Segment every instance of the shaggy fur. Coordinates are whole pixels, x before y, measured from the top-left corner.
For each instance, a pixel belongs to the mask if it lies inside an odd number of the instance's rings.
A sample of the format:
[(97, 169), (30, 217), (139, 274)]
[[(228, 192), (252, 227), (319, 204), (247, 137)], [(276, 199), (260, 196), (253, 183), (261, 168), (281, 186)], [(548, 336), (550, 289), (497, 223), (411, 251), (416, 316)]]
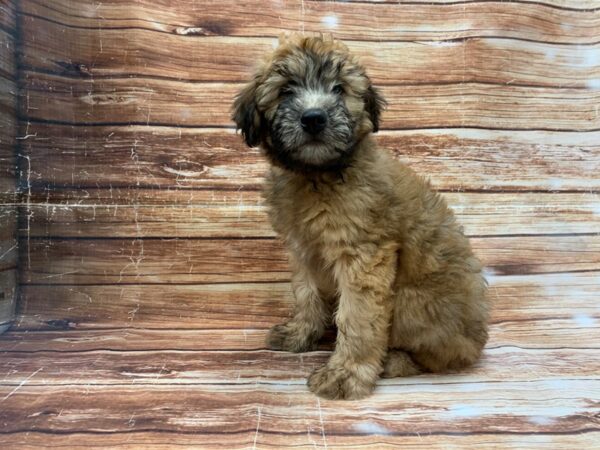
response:
[[(446, 202), (421, 177), (377, 147), (370, 134), (377, 130), (384, 101), (346, 46), (328, 36), (307, 37), (296, 35), (281, 38), (280, 44), (235, 99), (233, 117), (249, 146), (260, 145), (272, 164), (265, 193), (272, 224), (289, 249), (293, 272), (292, 285), (297, 303), (292, 320), (272, 328), (266, 342), (271, 349), (301, 352), (312, 350), (329, 323), (334, 322), (338, 331), (335, 349), (328, 362), (309, 377), (308, 386), (316, 395), (333, 399), (356, 399), (370, 395), (379, 376), (412, 376), (426, 371), (439, 372), (467, 367), (478, 359), (487, 339), (488, 303), (485, 296), (486, 285), (480, 264)], [(317, 134), (308, 133), (301, 123), (306, 110), (316, 107), (326, 115), (326, 127)]]

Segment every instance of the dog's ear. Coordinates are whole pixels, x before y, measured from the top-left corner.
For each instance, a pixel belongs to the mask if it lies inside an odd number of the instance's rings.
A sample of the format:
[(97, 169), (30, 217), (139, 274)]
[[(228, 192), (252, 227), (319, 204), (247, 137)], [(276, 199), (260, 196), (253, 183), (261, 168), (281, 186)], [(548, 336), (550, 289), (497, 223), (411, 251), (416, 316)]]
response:
[(236, 123), (237, 129), (241, 130), (243, 136), (246, 143), (250, 148), (256, 146), (260, 143), (261, 137), (261, 115), (256, 106), (256, 101), (255, 97), (257, 88), (259, 83), (259, 76), (256, 76), (253, 80), (246, 85), (238, 94), (235, 98), (233, 106), (232, 120)]
[(369, 84), (369, 86), (364, 96), (365, 110), (369, 113), (371, 121), (373, 125), (373, 132), (377, 132), (379, 128), (380, 115), (385, 108), (387, 104), (386, 100), (383, 98), (378, 89)]

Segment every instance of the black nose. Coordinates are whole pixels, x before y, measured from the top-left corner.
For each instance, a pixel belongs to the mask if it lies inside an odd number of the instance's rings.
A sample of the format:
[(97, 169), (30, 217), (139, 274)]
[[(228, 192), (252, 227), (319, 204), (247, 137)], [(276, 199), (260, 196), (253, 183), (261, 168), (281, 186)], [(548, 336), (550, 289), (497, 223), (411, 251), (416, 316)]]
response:
[(327, 115), (325, 111), (321, 109), (317, 108), (312, 108), (305, 111), (302, 116), (301, 119), (302, 128), (306, 131), (311, 134), (316, 134), (323, 130), (327, 123)]

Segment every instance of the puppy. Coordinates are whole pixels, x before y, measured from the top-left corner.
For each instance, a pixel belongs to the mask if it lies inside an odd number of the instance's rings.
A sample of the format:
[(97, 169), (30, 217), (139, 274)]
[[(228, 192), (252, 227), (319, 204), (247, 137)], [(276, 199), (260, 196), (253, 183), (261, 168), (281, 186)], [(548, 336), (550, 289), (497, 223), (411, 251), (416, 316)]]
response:
[(477, 361), (487, 340), (488, 301), (480, 264), (447, 204), (422, 178), (378, 147), (370, 134), (377, 131), (384, 100), (348, 47), (326, 35), (313, 37), (294, 35), (280, 38), (280, 44), (234, 100), (233, 117), (248, 146), (260, 146), (271, 164), (265, 191), (270, 220), (289, 250), (292, 269), (292, 286), (296, 301), (294, 316), (288, 322), (271, 328), (267, 341), (268, 348), (302, 353), (312, 349), (333, 320), (337, 328), (336, 348), (327, 363), (309, 376), (308, 386), (316, 395), (331, 399), (359, 399), (371, 394), (379, 376), (393, 377), (460, 369)]

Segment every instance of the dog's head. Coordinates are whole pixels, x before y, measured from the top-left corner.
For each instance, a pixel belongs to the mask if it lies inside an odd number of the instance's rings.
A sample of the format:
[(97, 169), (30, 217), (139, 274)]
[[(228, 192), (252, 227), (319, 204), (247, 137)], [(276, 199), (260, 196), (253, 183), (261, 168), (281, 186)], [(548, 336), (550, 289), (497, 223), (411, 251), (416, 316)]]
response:
[(385, 102), (373, 86), (364, 69), (350, 53), (345, 45), (327, 36), (308, 37), (293, 35), (280, 38), (280, 44), (251, 80), (236, 97), (233, 108), (233, 118), (249, 146), (261, 145), (273, 163), (295, 171), (331, 170), (346, 166), (351, 159), (355, 145), (369, 133), (378, 130), (379, 118)]

